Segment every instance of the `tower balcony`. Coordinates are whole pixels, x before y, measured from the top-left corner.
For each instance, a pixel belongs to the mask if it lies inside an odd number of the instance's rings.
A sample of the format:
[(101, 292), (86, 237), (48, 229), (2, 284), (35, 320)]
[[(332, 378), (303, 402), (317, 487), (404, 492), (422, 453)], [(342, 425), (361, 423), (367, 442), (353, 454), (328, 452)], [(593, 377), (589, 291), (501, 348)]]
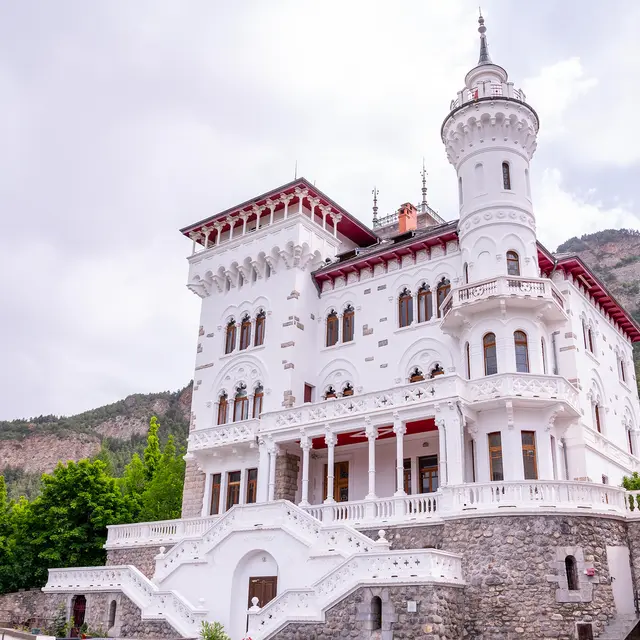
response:
[(500, 276), (453, 289), (444, 301), (442, 307), (443, 319), (441, 325), (443, 331), (454, 335), (477, 314), (493, 310), (504, 312), (508, 308), (513, 311), (521, 310), (539, 315), (541, 319), (550, 324), (561, 322), (567, 319), (563, 297), (549, 278), (528, 278), (512, 276)]
[(457, 98), (451, 101), (450, 106), (450, 110), (452, 111), (468, 103), (471, 103), (483, 99), (507, 98), (521, 102), (526, 104), (526, 97), (523, 91), (515, 88), (513, 82), (479, 82), (473, 89), (465, 88), (457, 93)]

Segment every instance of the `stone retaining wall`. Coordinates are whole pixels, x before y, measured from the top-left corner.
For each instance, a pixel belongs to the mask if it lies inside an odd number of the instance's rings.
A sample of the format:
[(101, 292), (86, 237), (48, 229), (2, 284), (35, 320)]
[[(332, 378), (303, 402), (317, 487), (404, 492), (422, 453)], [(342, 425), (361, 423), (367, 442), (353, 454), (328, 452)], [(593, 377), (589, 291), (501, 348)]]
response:
[(275, 484), (275, 500), (284, 499), (295, 502), (296, 494), (298, 488), (299, 456), (289, 453), (285, 453), (276, 457)]
[(182, 518), (199, 517), (202, 512), (203, 501), (205, 493), (206, 474), (199, 470), (195, 461), (189, 459), (186, 463), (182, 507)]
[[(569, 640), (576, 638), (576, 622), (591, 622), (595, 637), (615, 614), (615, 609), (606, 554), (607, 545), (628, 547), (627, 524), (617, 519), (604, 517), (541, 515), (530, 516), (502, 516), (447, 520), (442, 524), (411, 527), (387, 527), (386, 532), (393, 549), (420, 548), (437, 548), (463, 555), (463, 575), (467, 584), (464, 591), (465, 631), (467, 637), (479, 640), (510, 640), (517, 638), (536, 640), (556, 639)], [(563, 559), (570, 554), (577, 558), (579, 591), (568, 592)], [(591, 566), (596, 574), (589, 578), (583, 571)], [(640, 553), (640, 540), (631, 545)], [(640, 539), (640, 524), (633, 532)], [(372, 530), (363, 532), (373, 537), (378, 534)], [(640, 558), (636, 570), (640, 573)]]
[[(359, 588), (326, 612), (325, 623), (292, 623), (273, 636), (273, 640), (328, 640), (338, 638), (346, 638), (390, 640), (450, 640), (463, 638), (463, 588), (430, 584), (426, 585), (403, 585), (375, 588)], [(380, 630), (375, 630), (371, 613), (372, 599), (376, 596), (382, 600), (382, 623)], [(416, 612), (408, 612), (408, 603), (415, 603)]]
[[(133, 565), (144, 574), (147, 578), (152, 579), (155, 572), (155, 556), (159, 554), (161, 546), (151, 546), (115, 549), (111, 549), (107, 551), (106, 565)], [(173, 545), (169, 545), (164, 549), (167, 553)]]

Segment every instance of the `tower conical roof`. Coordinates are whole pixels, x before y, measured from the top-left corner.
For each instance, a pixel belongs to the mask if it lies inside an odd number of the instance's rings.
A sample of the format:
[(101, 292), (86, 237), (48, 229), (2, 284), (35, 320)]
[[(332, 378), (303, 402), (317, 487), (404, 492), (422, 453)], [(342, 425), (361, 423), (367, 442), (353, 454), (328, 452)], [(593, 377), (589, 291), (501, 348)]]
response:
[(489, 53), (488, 44), (486, 36), (486, 28), (482, 14), (481, 13), (478, 20), (479, 26), (478, 30), (480, 34), (480, 53), (479, 57), (478, 66), (486, 64), (492, 64), (491, 58)]

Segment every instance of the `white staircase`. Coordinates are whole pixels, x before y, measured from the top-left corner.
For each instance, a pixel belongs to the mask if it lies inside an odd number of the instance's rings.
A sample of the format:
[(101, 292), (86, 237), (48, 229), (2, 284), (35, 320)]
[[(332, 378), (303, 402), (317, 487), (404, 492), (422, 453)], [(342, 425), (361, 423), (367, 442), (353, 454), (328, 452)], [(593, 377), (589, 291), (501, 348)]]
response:
[(460, 555), (430, 549), (420, 550), (387, 551), (354, 554), (317, 581), (310, 588), (286, 590), (261, 609), (256, 606), (249, 609), (249, 634), (253, 640), (266, 640), (287, 624), (294, 622), (323, 622), (326, 611), (358, 587), (372, 584), (421, 583), (430, 582), (463, 585)]
[(106, 567), (57, 569), (50, 569), (48, 582), (42, 591), (54, 593), (121, 592), (140, 608), (143, 620), (164, 620), (184, 637), (198, 637), (201, 622), (206, 616), (207, 611), (196, 607), (174, 591), (163, 591), (133, 566), (108, 566)]

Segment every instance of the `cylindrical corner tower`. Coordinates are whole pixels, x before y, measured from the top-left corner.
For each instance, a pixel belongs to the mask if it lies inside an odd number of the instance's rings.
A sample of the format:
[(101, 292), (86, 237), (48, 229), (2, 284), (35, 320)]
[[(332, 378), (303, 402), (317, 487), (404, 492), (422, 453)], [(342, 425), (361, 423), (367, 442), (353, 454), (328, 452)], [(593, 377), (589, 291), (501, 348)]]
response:
[(465, 79), (465, 87), (451, 104), (451, 111), (443, 122), (441, 133), (449, 161), (457, 170), (460, 216), (459, 233), (466, 280), (473, 282), (504, 275), (538, 276), (538, 267), (534, 217), (531, 198), (529, 164), (535, 150), (539, 123), (537, 114), (525, 101), (524, 93), (513, 86), (505, 69), (493, 63), (489, 56), (484, 19), (479, 16), (480, 54), (478, 65), (468, 72)]

